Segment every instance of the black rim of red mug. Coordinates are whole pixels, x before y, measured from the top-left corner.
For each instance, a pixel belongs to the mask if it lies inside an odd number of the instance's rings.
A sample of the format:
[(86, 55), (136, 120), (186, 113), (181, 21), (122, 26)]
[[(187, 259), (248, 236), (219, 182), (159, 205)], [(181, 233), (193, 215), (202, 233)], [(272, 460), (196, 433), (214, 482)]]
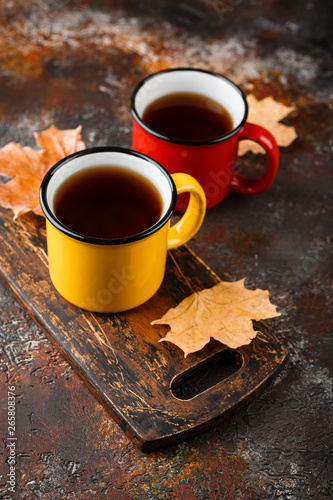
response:
[[(236, 84), (226, 77), (217, 73), (210, 71), (197, 68), (185, 67), (180, 67), (178, 68), (172, 68), (153, 73), (149, 75), (139, 82), (134, 89), (131, 98), (131, 103), (130, 107), (133, 118), (136, 120), (145, 131), (161, 140), (175, 144), (190, 146), (205, 146), (219, 143), (229, 139), (231, 137), (238, 133), (244, 125), (247, 119), (248, 113), (248, 104), (244, 93)], [(179, 71), (191, 71), (204, 73), (221, 79), (226, 82), (238, 92), (244, 103), (244, 115), (239, 125), (226, 134), (218, 137), (207, 140), (183, 140), (166, 136), (157, 132), (146, 124), (138, 114), (135, 104), (136, 96), (140, 89), (150, 80), (160, 75), (173, 72), (177, 72)]]

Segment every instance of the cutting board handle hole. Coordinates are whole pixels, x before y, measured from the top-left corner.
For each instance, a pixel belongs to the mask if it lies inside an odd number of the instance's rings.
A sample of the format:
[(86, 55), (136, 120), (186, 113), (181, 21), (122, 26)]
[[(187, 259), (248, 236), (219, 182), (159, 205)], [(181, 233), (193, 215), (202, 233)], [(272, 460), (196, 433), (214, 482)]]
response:
[(244, 361), (242, 355), (235, 350), (226, 348), (226, 349), (214, 355), (177, 376), (173, 380), (171, 384), (171, 389), (172, 393), (177, 399), (184, 400), (189, 400), (198, 395), (222, 381), (228, 378), (239, 370), (242, 366)]

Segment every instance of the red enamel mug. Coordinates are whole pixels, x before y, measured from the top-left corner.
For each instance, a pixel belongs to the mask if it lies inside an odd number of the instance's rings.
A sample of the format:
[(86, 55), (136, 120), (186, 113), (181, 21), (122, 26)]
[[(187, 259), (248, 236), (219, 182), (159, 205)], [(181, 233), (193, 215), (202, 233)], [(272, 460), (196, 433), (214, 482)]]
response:
[[(196, 178), (203, 188), (207, 199), (207, 209), (217, 205), (228, 193), (230, 189), (245, 194), (258, 194), (268, 189), (276, 176), (279, 162), (279, 150), (273, 135), (263, 127), (247, 122), (248, 108), (245, 96), (239, 87), (223, 76), (206, 70), (187, 68), (175, 68), (158, 72), (150, 75), (141, 81), (134, 89), (131, 100), (131, 110), (133, 118), (132, 141), (132, 148), (153, 158), (159, 162), (171, 173), (183, 172), (191, 175)], [(149, 105), (158, 99), (172, 93), (191, 93), (203, 95), (222, 105), (231, 115), (233, 126), (232, 130), (224, 135), (207, 140), (180, 140), (176, 138), (164, 136), (151, 128), (144, 122), (143, 117), (145, 111)], [(254, 140), (263, 147), (267, 154), (267, 167), (265, 173), (260, 177), (248, 177), (235, 171), (238, 141), (245, 139)], [(177, 209), (182, 211), (183, 207), (178, 205)]]

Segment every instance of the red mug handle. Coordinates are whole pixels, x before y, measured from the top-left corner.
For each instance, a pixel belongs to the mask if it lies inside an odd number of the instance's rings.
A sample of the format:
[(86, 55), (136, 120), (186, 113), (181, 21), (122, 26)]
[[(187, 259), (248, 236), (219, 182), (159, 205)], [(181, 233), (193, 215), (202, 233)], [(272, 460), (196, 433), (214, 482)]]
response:
[(231, 189), (244, 194), (258, 194), (268, 189), (272, 183), (277, 173), (279, 162), (279, 149), (274, 137), (269, 131), (258, 125), (247, 122), (239, 133), (238, 140), (248, 139), (259, 143), (265, 150), (267, 154), (268, 164), (265, 174), (258, 178), (251, 178), (235, 172), (233, 172), (231, 180)]

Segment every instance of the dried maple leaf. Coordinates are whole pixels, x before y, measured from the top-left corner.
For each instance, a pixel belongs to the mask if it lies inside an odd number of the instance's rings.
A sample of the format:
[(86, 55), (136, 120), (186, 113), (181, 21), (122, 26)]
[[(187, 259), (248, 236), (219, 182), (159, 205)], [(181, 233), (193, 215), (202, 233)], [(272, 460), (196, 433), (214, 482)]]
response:
[(43, 151), (41, 153), (45, 161), (49, 163), (51, 166), (61, 159), (68, 155), (86, 148), (86, 147), (81, 137), (81, 131), (82, 127), (78, 126), (76, 129), (60, 130), (53, 126), (50, 127), (50, 128), (44, 131), (34, 134), (36, 141), (41, 147)]
[(14, 142), (9, 143), (0, 149), (0, 175), (11, 178), (8, 182), (0, 185), (0, 206), (14, 210), (14, 219), (30, 210), (39, 215), (43, 215), (39, 202), (39, 190), (42, 179), (49, 168), (58, 161), (64, 157), (74, 152), (85, 149), (85, 145), (81, 137), (81, 126), (70, 130), (60, 130), (51, 125), (50, 129), (34, 134), (36, 141), (42, 149), (38, 150), (28, 147), (24, 147)]
[[(279, 146), (287, 147), (294, 141), (297, 136), (295, 128), (291, 126), (287, 126), (279, 122), (293, 111), (295, 110), (295, 107), (288, 107), (276, 101), (270, 96), (258, 101), (254, 95), (248, 95), (247, 100), (249, 107), (248, 122), (260, 125), (270, 131), (275, 138), (278, 145)], [(255, 154), (260, 153), (265, 153), (265, 150), (256, 142), (248, 140), (243, 140), (239, 142), (238, 151), (238, 155), (240, 156), (244, 155), (248, 150)]]
[(182, 349), (185, 357), (190, 353), (200, 350), (213, 338), (234, 349), (242, 345), (249, 344), (257, 333), (253, 328), (252, 320), (257, 320), (275, 317), (281, 314), (276, 312), (276, 307), (270, 303), (268, 291), (257, 289), (253, 291), (246, 289), (244, 285), (245, 279), (233, 283), (223, 282), (209, 289), (205, 289), (186, 298), (176, 307), (171, 309), (161, 318), (152, 322), (151, 325), (164, 324), (170, 325), (171, 329), (161, 341), (170, 341)]

